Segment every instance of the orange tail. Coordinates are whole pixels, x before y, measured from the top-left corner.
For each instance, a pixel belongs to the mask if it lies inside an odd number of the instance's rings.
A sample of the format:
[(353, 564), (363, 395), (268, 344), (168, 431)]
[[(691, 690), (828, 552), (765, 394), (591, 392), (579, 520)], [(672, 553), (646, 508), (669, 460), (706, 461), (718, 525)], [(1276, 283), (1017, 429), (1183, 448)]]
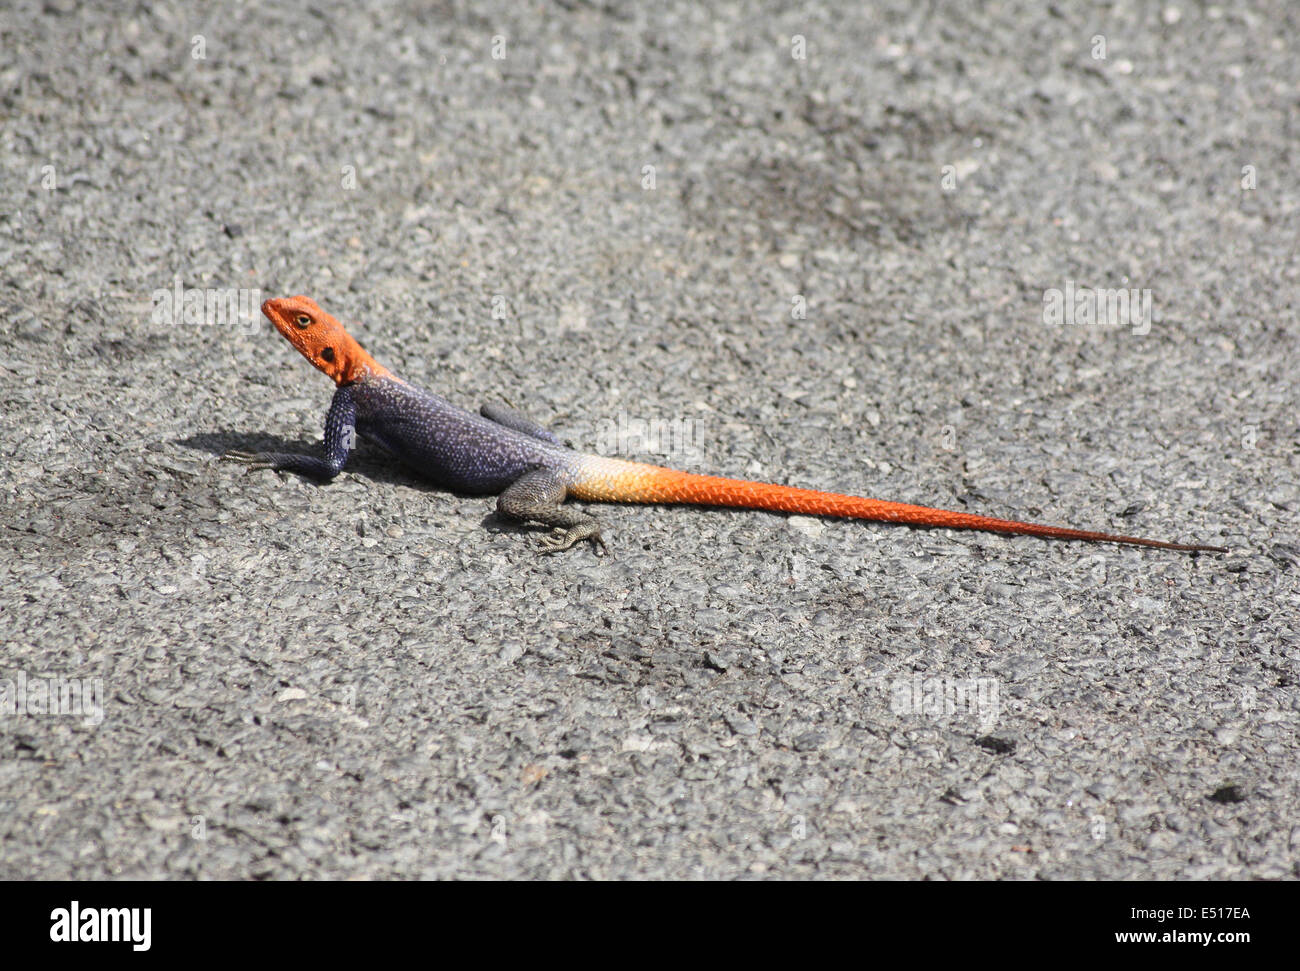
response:
[(1208, 545), (1175, 543), (1092, 531), (998, 519), (967, 513), (765, 483), (688, 473), (660, 467), (604, 458), (588, 459), (583, 464), (584, 476), (570, 488), (573, 497), (584, 500), (668, 504), (677, 503), (746, 508), (909, 524), (916, 526), (957, 528), (1041, 537), (1118, 543), (1185, 551), (1229, 552), (1226, 548)]

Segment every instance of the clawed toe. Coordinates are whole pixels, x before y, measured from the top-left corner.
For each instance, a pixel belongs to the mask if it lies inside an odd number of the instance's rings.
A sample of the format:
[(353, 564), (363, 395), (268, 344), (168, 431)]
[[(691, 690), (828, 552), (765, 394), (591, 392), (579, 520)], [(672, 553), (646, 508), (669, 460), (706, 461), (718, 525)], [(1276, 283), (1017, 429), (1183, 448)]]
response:
[(544, 537), (539, 541), (539, 555), (543, 555), (562, 552), (572, 547), (576, 540), (569, 538), (567, 533), (561, 535)]
[(253, 469), (260, 468), (271, 468), (271, 463), (260, 453), (232, 450), (221, 455), (220, 460), (243, 464)]
[[(562, 531), (558, 529), (553, 535), (540, 538), (538, 554), (544, 555), (562, 552), (571, 548), (578, 542), (584, 539), (592, 540), (593, 548), (598, 547), (600, 551), (607, 551), (606, 545), (598, 532), (587, 534), (581, 527)], [(599, 551), (597, 555), (603, 555)]]

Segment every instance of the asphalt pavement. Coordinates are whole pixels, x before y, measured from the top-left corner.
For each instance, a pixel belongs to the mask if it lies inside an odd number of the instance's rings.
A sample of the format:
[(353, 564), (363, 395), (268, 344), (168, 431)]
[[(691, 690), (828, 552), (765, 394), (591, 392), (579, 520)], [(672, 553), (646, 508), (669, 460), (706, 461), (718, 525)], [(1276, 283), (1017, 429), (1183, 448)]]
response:
[[(1292, 3), (717, 3), (90, 3), (18, 0), (0, 13), (0, 878), (296, 879), (413, 878), (1295, 879), (1300, 873), (1299, 186), (1300, 14)], [(329, 485), (216, 461), (226, 449), (317, 449), (331, 388), (259, 315), (261, 298), (311, 295), (391, 369), (469, 408), (504, 399), (577, 446), (689, 469), (1030, 520), (1230, 547), (1215, 556), (713, 509), (598, 506), (611, 552), (537, 556), (538, 533), (496, 519), (493, 499), (452, 495), (418, 481), (371, 444)]]

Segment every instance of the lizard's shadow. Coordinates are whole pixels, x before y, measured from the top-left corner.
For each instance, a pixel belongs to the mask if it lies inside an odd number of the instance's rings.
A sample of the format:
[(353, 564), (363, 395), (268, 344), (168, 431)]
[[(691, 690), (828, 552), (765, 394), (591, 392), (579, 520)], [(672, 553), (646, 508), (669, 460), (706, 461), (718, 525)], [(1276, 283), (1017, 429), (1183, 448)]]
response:
[[(425, 492), (480, 499), (495, 504), (495, 497), (460, 492), (426, 481), (404, 467), (399, 459), (361, 438), (346, 467), (346, 472), (359, 474), (376, 482), (413, 488)], [(230, 451), (276, 451), (314, 455), (321, 455), (320, 440), (291, 439), (260, 433), (251, 434), (231, 431), (198, 433), (184, 438), (173, 439), (171, 444), (211, 454), (215, 459)], [(538, 532), (538, 527), (519, 523), (500, 517), (494, 509), (481, 520), (482, 527), (492, 532), (531, 534)], [(330, 483), (308, 476), (295, 476), (305, 482), (323, 487)]]

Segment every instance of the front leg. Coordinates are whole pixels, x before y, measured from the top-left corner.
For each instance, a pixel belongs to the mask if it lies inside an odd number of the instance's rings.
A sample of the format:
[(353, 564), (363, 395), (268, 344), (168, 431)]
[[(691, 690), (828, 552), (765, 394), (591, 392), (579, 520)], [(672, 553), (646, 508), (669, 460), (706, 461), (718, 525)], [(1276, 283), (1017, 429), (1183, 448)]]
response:
[(562, 536), (543, 538), (541, 553), (556, 553), (568, 549), (581, 540), (588, 539), (603, 550), (605, 546), (600, 534), (600, 525), (595, 518), (575, 508), (562, 505), (567, 496), (567, 485), (552, 469), (539, 468), (524, 474), (499, 495), (497, 509), (500, 515), (516, 520), (537, 522), (564, 530)]
[(326, 418), (324, 441), (325, 459), (294, 453), (229, 451), (222, 456), (223, 460), (239, 462), (255, 469), (266, 468), (295, 472), (327, 480), (334, 478), (340, 473), (356, 443), (356, 407), (352, 386), (344, 385), (336, 391)]

